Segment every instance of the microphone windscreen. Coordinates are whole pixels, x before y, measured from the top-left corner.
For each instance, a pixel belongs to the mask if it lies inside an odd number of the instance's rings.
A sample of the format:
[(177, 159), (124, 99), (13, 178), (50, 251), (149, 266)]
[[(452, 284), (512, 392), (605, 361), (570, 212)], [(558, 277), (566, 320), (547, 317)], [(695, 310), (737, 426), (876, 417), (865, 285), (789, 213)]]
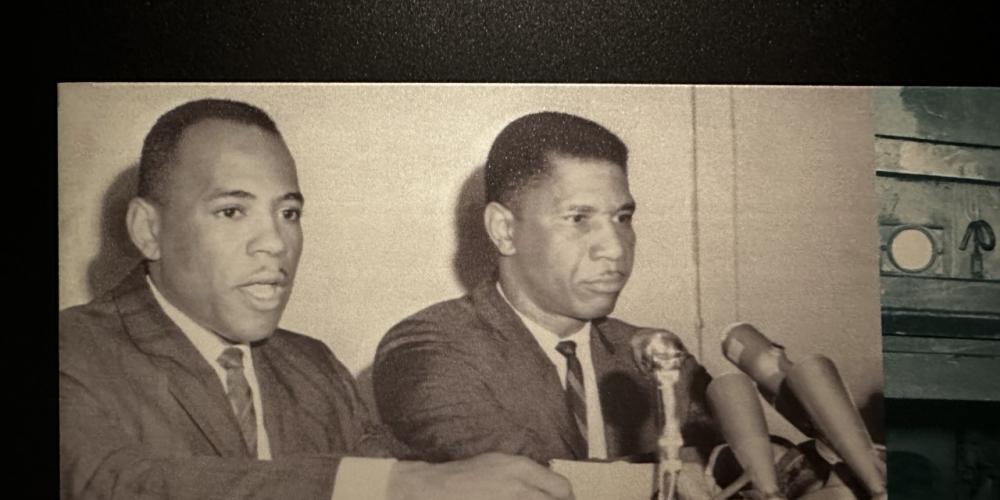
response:
[(772, 448), (761, 404), (754, 385), (748, 377), (742, 374), (735, 373), (721, 376), (713, 380), (709, 385), (707, 391), (708, 401), (726, 439), (744, 470), (748, 471), (755, 488), (764, 494), (773, 495), (778, 492), (778, 484)]
[(723, 333), (722, 348), (723, 355), (741, 370), (748, 375), (771, 397), (777, 394), (785, 375), (785, 370), (792, 365), (785, 355), (781, 346), (771, 341), (753, 326), (747, 323), (737, 323), (727, 328)]
[(866, 428), (848, 391), (833, 362), (824, 356), (813, 355), (797, 363), (788, 372), (786, 382), (810, 417), (815, 426), (823, 436), (825, 442), (831, 446), (865, 486), (873, 495), (884, 492), (885, 480), (878, 465), (876, 451)]

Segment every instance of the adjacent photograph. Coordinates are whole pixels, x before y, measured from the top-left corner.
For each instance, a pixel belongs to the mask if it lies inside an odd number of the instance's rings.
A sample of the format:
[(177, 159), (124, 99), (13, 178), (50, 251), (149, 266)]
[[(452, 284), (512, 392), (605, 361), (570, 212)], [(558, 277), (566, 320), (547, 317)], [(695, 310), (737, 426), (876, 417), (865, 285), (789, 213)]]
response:
[(882, 315), (889, 477), (889, 490), (893, 499), (995, 499), (1000, 497), (1000, 398), (1000, 251), (995, 246), (1000, 217), (1000, 88), (921, 88), (905, 87), (873, 89), (875, 137)]

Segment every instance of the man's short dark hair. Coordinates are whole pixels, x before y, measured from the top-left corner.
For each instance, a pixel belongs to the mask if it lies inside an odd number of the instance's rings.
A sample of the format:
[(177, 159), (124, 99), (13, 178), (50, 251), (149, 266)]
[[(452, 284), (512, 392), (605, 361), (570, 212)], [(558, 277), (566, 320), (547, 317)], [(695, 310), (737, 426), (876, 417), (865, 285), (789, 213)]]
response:
[(255, 106), (243, 102), (221, 99), (203, 99), (187, 102), (161, 115), (144, 139), (139, 166), (138, 196), (161, 203), (165, 201), (163, 190), (167, 183), (173, 158), (184, 131), (189, 127), (209, 119), (221, 119), (243, 124), (256, 126), (280, 137), (276, 124), (264, 111)]
[(621, 139), (604, 127), (590, 120), (570, 114), (557, 112), (540, 112), (523, 116), (508, 124), (496, 138), (489, 152), (485, 168), (486, 201), (500, 203), (512, 209), (516, 208), (517, 197), (524, 188), (548, 174), (551, 166), (550, 161), (553, 156), (603, 160), (611, 162), (627, 170), (628, 149)]

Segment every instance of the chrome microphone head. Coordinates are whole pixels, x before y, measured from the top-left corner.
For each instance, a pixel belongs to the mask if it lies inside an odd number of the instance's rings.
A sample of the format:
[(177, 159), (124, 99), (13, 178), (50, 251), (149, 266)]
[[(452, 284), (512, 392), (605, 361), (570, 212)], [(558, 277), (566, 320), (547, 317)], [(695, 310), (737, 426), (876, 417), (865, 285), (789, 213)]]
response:
[(679, 370), (689, 354), (678, 337), (671, 332), (660, 329), (643, 329), (632, 336), (631, 343), (635, 361), (642, 370), (648, 374), (666, 370)]

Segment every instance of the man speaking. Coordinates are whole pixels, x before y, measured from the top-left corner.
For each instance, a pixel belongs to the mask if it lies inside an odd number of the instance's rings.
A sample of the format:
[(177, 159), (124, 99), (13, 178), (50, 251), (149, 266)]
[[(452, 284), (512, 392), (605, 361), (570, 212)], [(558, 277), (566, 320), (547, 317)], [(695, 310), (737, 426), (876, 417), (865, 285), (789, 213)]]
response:
[(565, 479), (524, 458), (493, 453), (447, 464), (397, 461), (387, 457), (408, 453), (373, 421), (358, 396), (351, 375), (323, 343), (276, 327), (292, 290), (303, 243), (300, 221), (304, 203), (293, 159), (273, 121), (262, 110), (241, 102), (209, 99), (186, 103), (161, 116), (144, 140), (139, 169), (139, 190), (128, 209), (127, 230), (146, 261), (109, 293), (89, 303), (59, 313), (60, 484), (61, 498), (292, 498), (296, 499), (365, 498), (572, 498)]

